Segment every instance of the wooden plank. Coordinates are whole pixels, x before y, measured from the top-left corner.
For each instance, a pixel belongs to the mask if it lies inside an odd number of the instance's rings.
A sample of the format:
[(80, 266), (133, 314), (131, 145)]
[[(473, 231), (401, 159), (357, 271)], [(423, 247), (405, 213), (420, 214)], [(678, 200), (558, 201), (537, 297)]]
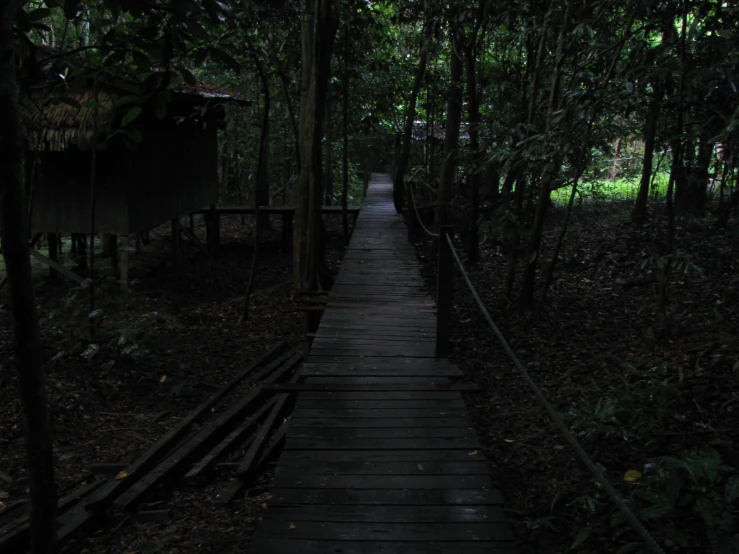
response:
[(384, 367), (375, 368), (362, 365), (360, 366), (350, 366), (346, 364), (342, 365), (322, 365), (318, 367), (303, 368), (301, 374), (305, 376), (340, 376), (344, 377), (353, 376), (364, 376), (373, 377), (378, 376), (435, 377), (462, 377), (463, 373), (457, 368), (436, 368), (408, 367), (404, 368)]
[(416, 449), (423, 450), (427, 449), (444, 448), (476, 449), (482, 447), (478, 439), (457, 437), (453, 438), (410, 438), (394, 439), (390, 438), (376, 439), (351, 439), (347, 438), (337, 439), (325, 439), (317, 438), (305, 439), (288, 437), (285, 446), (286, 450), (309, 450), (354, 449), (360, 450), (365, 449), (389, 450), (398, 449)]
[(389, 428), (406, 427), (456, 427), (473, 425), (468, 417), (444, 418), (380, 418), (358, 419), (334, 418), (319, 418), (295, 417), (292, 418), (293, 427), (315, 427), (338, 428), (376, 428), (385, 427)]
[(266, 519), (260, 525), (261, 532), (278, 536), (288, 533), (291, 539), (321, 539), (371, 541), (377, 542), (390, 541), (512, 541), (513, 536), (508, 524), (499, 522), (469, 523), (392, 523), (324, 522), (320, 524), (307, 524), (291, 526), (289, 522)]
[(278, 418), (283, 411), (288, 398), (288, 394), (283, 394), (278, 396), (274, 405), (269, 414), (260, 428), (254, 440), (250, 446), (235, 473), (237, 477), (243, 478), (252, 472), (259, 453), (262, 449), (267, 438), (270, 432), (278, 421)]
[[(319, 540), (284, 538), (285, 533), (272, 537), (259, 533), (255, 539), (250, 543), (250, 552), (257, 554), (323, 554), (330, 553), (353, 554), (449, 554), (450, 547), (449, 543), (416, 541), (412, 542), (385, 541), (381, 543), (361, 541), (327, 540), (323, 539)], [(498, 541), (494, 542), (486, 541), (471, 541), (467, 542), (455, 542), (451, 548), (455, 554), (520, 554), (519, 549), (512, 543)]]
[(299, 409), (404, 409), (425, 408), (446, 409), (444, 408), (461, 409), (467, 407), (461, 398), (451, 399), (423, 399), (419, 400), (393, 399), (384, 399), (378, 394), (375, 399), (343, 399), (339, 398), (331, 399), (313, 399), (305, 398), (301, 395), (298, 400), (296, 406)]
[[(452, 381), (447, 377), (440, 377), (392, 376), (380, 376), (376, 377), (372, 376), (347, 377), (341, 376), (315, 376), (305, 375), (305, 384), (311, 384), (332, 385), (336, 387), (340, 385), (386, 385), (391, 384), (396, 385), (415, 385), (419, 386), (414, 390), (434, 390), (433, 385), (449, 385)], [(440, 388), (436, 390), (462, 390), (457, 388)], [(396, 388), (390, 390), (402, 390), (402, 388)], [(332, 390), (342, 390), (337, 387)]]
[[(6, 523), (0, 530), (0, 552), (25, 551), (30, 540), (29, 510), (27, 505), (23, 505), (22, 509), (12, 521)], [(103, 485), (107, 480), (99, 479), (78, 488), (63, 496), (57, 500), (57, 511), (61, 521), (69, 520), (70, 516), (65, 514), (75, 510), (75, 505), (84, 505), (84, 500), (80, 501)]]
[[(265, 449), (253, 469), (254, 474), (263, 469), (267, 463), (273, 460), (281, 449), (290, 424), (290, 420), (285, 420), (275, 433), (270, 443)], [(235, 478), (215, 496), (215, 504), (225, 505), (230, 504), (244, 488), (246, 485), (244, 478)], [(236, 464), (236, 469), (241, 464)]]
[(348, 475), (438, 475), (448, 474), (459, 475), (490, 475), (490, 465), (485, 461), (474, 461), (452, 462), (439, 461), (423, 462), (414, 461), (398, 462), (370, 462), (366, 461), (356, 462), (323, 462), (319, 464), (312, 462), (303, 462), (289, 463), (282, 460), (276, 470), (276, 474), (288, 480), (298, 478), (303, 475), (331, 475), (335, 474)]
[(291, 465), (306, 462), (318, 463), (329, 462), (398, 462), (405, 461), (418, 463), (446, 461), (463, 462), (484, 460), (484, 454), (479, 450), (442, 448), (430, 450), (411, 450), (407, 449), (387, 450), (348, 450), (338, 448), (334, 450), (323, 450), (283, 451), (279, 462)]
[(88, 509), (104, 509), (115, 498), (130, 486), (160, 459), (166, 451), (171, 448), (189, 432), (193, 424), (206, 414), (231, 391), (235, 386), (248, 377), (252, 377), (259, 380), (276, 368), (276, 364), (280, 363), (289, 357), (290, 352), (281, 356), (256, 373), (257, 368), (278, 352), (285, 346), (285, 342), (280, 342), (256, 359), (243, 371), (238, 374), (207, 400), (200, 405), (175, 427), (171, 429), (125, 470), (129, 476), (124, 479), (111, 481), (90, 497), (88, 504)]
[(313, 428), (295, 428), (291, 434), (291, 438), (306, 439), (328, 440), (332, 439), (336, 443), (340, 443), (345, 439), (401, 439), (432, 438), (472, 438), (477, 436), (473, 428), (465, 427), (414, 427), (412, 428), (330, 428), (325, 429)]
[(428, 418), (451, 417), (464, 417), (468, 414), (465, 408), (412, 408), (408, 409), (396, 408), (378, 408), (362, 409), (340, 408), (297, 408), (294, 413), (295, 418), (301, 417), (316, 418), (348, 418), (352, 419), (359, 418), (365, 419), (372, 418), (391, 418), (395, 417), (408, 418)]
[[(114, 505), (118, 508), (125, 511), (130, 510), (147, 496), (155, 486), (162, 482), (203, 451), (208, 449), (212, 443), (221, 439), (224, 434), (228, 433), (229, 426), (236, 420), (250, 410), (263, 392), (260, 386), (248, 393), (222, 413), (214, 420), (206, 424), (192, 437), (179, 447), (156, 467), (114, 501)], [(291, 370), (302, 358), (301, 354), (295, 353), (281, 366), (264, 379), (268, 382), (275, 381)]]
[(236, 445), (240, 441), (247, 437), (247, 435), (253, 431), (260, 420), (266, 415), (269, 410), (273, 408), (278, 399), (273, 398), (257, 411), (243, 423), (228, 435), (212, 450), (190, 469), (184, 476), (185, 481), (192, 481), (199, 477), (199, 475), (209, 467), (231, 447)]
[(309, 508), (302, 506), (285, 507), (277, 506), (266, 510), (263, 515), (264, 519), (289, 521), (290, 522), (365, 522), (388, 523), (413, 523), (436, 522), (450, 523), (469, 522), (506, 522), (506, 518), (500, 506), (334, 506), (317, 506)]
[(454, 400), (462, 398), (460, 392), (450, 391), (387, 391), (380, 395), (376, 392), (362, 391), (334, 392), (329, 391), (325, 392), (304, 392), (299, 395), (298, 400), (304, 399), (309, 400), (375, 400), (379, 398), (386, 400)]
[(269, 501), (269, 506), (290, 505), (407, 505), (418, 506), (441, 505), (502, 505), (503, 501), (502, 494), (498, 490), (470, 489), (458, 489), (440, 490), (418, 489), (316, 489), (274, 488), (271, 493), (272, 497)]

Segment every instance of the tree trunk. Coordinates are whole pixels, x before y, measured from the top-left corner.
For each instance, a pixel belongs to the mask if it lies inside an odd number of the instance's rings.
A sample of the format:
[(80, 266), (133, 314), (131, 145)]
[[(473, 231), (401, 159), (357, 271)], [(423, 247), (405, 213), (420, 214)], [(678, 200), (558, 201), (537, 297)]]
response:
[(479, 96), (477, 92), (476, 73), (476, 49), (474, 44), (465, 47), (465, 59), (469, 122), (469, 146), (472, 158), (472, 165), (470, 169), (469, 176), (471, 211), (469, 225), (468, 250), (468, 263), (476, 263), (479, 258), (479, 235), (478, 230), (479, 208), (479, 194), (482, 166), (479, 148), (479, 131), (478, 127), (480, 121)]
[(50, 554), (55, 551), (56, 535), (56, 498), (52, 444), (50, 439), (48, 411), (42, 363), (42, 351), (30, 261), (28, 209), (26, 203), (24, 184), (24, 146), (20, 123), (20, 111), (14, 51), (13, 21), (19, 6), (16, 1), (0, 3), (0, 130), (0, 150), (3, 156), (3, 169), (0, 173), (0, 213), (3, 255), (5, 260), (15, 338), (16, 361), (19, 374), (23, 412), (30, 495), (31, 553), (36, 554)]
[(645, 145), (641, 177), (640, 184), (631, 218), (633, 222), (637, 223), (643, 221), (647, 214), (647, 205), (652, 172), (653, 158), (657, 132), (660, 108), (659, 98), (653, 98), (650, 102), (644, 129)]
[[(531, 308), (534, 292), (536, 271), (540, 255), (540, 249), (546, 213), (550, 203), (551, 191), (552, 184), (561, 164), (560, 156), (556, 155), (551, 162), (551, 169), (542, 177), (540, 182), (534, 220), (532, 226), (522, 278), (518, 309), (520, 313)], [(560, 88), (560, 74), (564, 53), (564, 38), (569, 25), (569, 19), (573, 3), (569, 0), (565, 0), (566, 7), (558, 35), (554, 66), (552, 72), (547, 117), (546, 130), (548, 135), (551, 129), (551, 117), (557, 107)]]
[(303, 70), (300, 127), (300, 149), (301, 155), (300, 176), (296, 185), (294, 236), (294, 279), (303, 291), (315, 290), (317, 286), (318, 254), (317, 250), (320, 231), (322, 188), (321, 150), (326, 96), (329, 81), (332, 49), (338, 23), (338, 0), (306, 0), (306, 13), (302, 24)]
[(450, 87), (448, 99), (446, 130), (444, 145), (442, 167), (441, 167), (437, 198), (436, 219), (437, 225), (445, 225), (451, 223), (453, 214), (451, 206), (453, 199), (454, 189), (457, 167), (457, 154), (462, 107), (463, 91), (462, 79), (463, 75), (463, 45), (459, 33), (452, 29), (452, 45), (450, 71)]
[(342, 155), (342, 216), (343, 234), (345, 245), (349, 245), (348, 205), (348, 184), (349, 180), (348, 163), (348, 149), (349, 145), (348, 132), (349, 89), (349, 77), (347, 69), (347, 58), (349, 50), (348, 45), (348, 33), (349, 27), (347, 26), (344, 33), (343, 78), (342, 87), (343, 99), (342, 108), (343, 112), (342, 125), (343, 142)]
[[(255, 181), (255, 206), (260, 207), (268, 206), (270, 204), (269, 183), (269, 146), (270, 124), (270, 106), (271, 98), (267, 76), (258, 57), (255, 54), (254, 59), (264, 90), (264, 108), (258, 156), (257, 169)], [(256, 225), (263, 229), (270, 229), (270, 224), (269, 216), (266, 214), (259, 214), (256, 221)]]
[(395, 173), (393, 181), (393, 198), (396, 211), (400, 214), (403, 212), (405, 196), (404, 177), (410, 155), (413, 125), (415, 120), (417, 98), (421, 88), (428, 58), (429, 46), (432, 27), (427, 9), (422, 34), (422, 43), (420, 48), (419, 63), (408, 102), (402, 140), (402, 146), (397, 160)]
[(333, 205), (334, 185), (333, 154), (333, 129), (332, 118), (333, 112), (331, 102), (327, 102), (326, 106), (325, 123), (325, 147), (324, 160), (325, 174), (324, 178), (325, 186), (324, 203), (327, 205)]

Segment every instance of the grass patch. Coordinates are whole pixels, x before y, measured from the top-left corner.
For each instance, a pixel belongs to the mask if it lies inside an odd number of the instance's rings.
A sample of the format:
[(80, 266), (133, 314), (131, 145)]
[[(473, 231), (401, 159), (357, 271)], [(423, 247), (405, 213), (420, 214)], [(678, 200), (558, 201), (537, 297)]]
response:
[[(585, 179), (578, 185), (578, 195), (586, 200), (601, 201), (612, 201), (635, 200), (639, 187), (639, 178), (630, 178), (628, 179), (605, 180), (591, 179)], [(655, 175), (650, 196), (662, 196), (666, 193), (669, 176), (666, 172)], [(557, 203), (566, 204), (571, 193), (571, 185), (552, 191), (552, 200)]]

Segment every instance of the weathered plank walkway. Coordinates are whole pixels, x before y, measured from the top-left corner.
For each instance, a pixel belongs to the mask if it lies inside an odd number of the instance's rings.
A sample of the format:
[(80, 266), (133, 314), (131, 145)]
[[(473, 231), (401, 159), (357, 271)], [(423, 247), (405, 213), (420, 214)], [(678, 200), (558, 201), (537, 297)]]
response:
[(517, 552), (509, 526), (503, 515), (501, 494), (492, 487), (489, 470), (459, 391), (413, 391), (408, 385), (446, 384), (462, 376), (456, 365), (434, 355), (435, 328), (434, 301), (427, 294), (401, 217), (395, 214), (388, 176), (375, 174), (329, 301), (331, 308), (325, 312), (308, 361), (302, 369), (304, 383), (358, 385), (373, 384), (398, 385), (397, 391), (299, 392), (283, 454), (277, 464), (274, 490), (249, 551), (254, 554), (396, 553), (411, 554), (458, 553), (513, 554)]

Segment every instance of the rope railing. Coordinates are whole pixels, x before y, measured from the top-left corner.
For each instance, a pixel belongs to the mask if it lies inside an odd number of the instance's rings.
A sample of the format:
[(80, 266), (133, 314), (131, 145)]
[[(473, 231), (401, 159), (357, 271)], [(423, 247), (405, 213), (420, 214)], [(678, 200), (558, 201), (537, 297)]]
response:
[(536, 384), (493, 320), (490, 314), (471, 281), (452, 242), (452, 226), (441, 226), (438, 244), (439, 251), (438, 260), (437, 295), (437, 355), (446, 355), (448, 351), (450, 315), (452, 302), (452, 276), (453, 260), (459, 268), (466, 283), (474, 299), (501, 345), (561, 435), (572, 447), (580, 460), (601, 486), (609, 498), (621, 512), (634, 530), (654, 554), (666, 554), (662, 548), (622, 498), (600, 469), (586, 452)]
[(417, 221), (425, 233), (429, 236), (437, 238), (441, 235), (432, 231), (427, 228), (424, 224), (421, 218), (418, 209), (418, 205), (414, 193), (414, 189), (412, 180), (408, 182), (408, 187), (410, 191), (411, 198)]

